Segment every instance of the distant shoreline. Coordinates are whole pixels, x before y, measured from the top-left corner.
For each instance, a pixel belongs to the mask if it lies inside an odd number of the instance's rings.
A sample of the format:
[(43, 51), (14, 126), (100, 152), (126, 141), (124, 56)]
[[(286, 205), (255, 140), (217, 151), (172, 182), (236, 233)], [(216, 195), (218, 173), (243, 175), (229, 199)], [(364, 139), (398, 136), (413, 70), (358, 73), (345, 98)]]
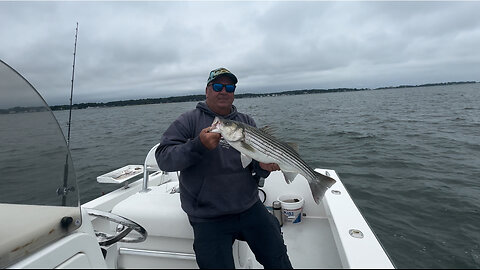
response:
[[(359, 91), (372, 90), (393, 89), (422, 87), (439, 86), (448, 85), (469, 84), (480, 83), (476, 81), (461, 81), (457, 82), (432, 83), (417, 85), (405, 85), (374, 88), (345, 88), (323, 89), (312, 89), (294, 90), (278, 92), (262, 93), (250, 93), (236, 94), (235, 99), (273, 96), (298, 95), (323, 93), (342, 92)], [(74, 109), (83, 109), (91, 107), (112, 107), (136, 105), (158, 104), (165, 103), (190, 102), (193, 101), (201, 101), (205, 100), (205, 94), (200, 95), (194, 95), (178, 96), (163, 98), (152, 98), (132, 100), (92, 103), (83, 103), (75, 104), (71, 107)], [(51, 110), (55, 111), (60, 110), (68, 110), (70, 105), (53, 105), (55, 106), (50, 106)]]

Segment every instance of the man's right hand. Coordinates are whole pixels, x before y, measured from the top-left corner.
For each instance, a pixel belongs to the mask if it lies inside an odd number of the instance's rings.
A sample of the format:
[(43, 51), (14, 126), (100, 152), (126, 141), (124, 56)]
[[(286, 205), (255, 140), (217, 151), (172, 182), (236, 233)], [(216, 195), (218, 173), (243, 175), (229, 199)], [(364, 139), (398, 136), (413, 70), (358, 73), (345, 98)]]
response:
[(221, 134), (217, 133), (209, 132), (214, 128), (212, 127), (207, 127), (200, 132), (199, 136), (202, 143), (207, 149), (212, 150), (218, 146), (221, 136)]

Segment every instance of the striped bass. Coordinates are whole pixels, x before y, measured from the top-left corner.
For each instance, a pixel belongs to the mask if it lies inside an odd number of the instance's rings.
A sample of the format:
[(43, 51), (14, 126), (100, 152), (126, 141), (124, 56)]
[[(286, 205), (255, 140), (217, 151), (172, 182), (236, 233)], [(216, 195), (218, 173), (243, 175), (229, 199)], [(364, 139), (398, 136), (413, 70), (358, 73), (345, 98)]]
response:
[(271, 135), (264, 129), (259, 129), (241, 122), (231, 120), (223, 119), (216, 117), (212, 125), (213, 128), (210, 132), (220, 133), (225, 140), (234, 148), (240, 152), (242, 165), (245, 169), (253, 159), (263, 163), (277, 163), (285, 177), (285, 181), (289, 184), (293, 181), (298, 174), (303, 175), (308, 181), (314, 200), (318, 204), (323, 197), (326, 190), (336, 182), (333, 178), (324, 175), (315, 171), (303, 160), (295, 149), (289, 145), (280, 141)]

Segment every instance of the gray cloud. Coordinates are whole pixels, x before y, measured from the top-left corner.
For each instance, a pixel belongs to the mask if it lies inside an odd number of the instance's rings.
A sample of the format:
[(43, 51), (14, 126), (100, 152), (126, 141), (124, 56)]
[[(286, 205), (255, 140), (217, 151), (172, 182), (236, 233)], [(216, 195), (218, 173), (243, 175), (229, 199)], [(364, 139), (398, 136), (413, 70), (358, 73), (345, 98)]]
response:
[(480, 7), (480, 2), (405, 2), (0, 2), (0, 58), (23, 74), (52, 105), (68, 103), (75, 23), (79, 21), (79, 31), (74, 102), (91, 102), (203, 93), (208, 72), (213, 68), (224, 66), (232, 70), (239, 77), (238, 92), (273, 91), (309, 88), (356, 87), (376, 87), (393, 85), (462, 80), (479, 80), (477, 68), (480, 63), (480, 17), (476, 14)]

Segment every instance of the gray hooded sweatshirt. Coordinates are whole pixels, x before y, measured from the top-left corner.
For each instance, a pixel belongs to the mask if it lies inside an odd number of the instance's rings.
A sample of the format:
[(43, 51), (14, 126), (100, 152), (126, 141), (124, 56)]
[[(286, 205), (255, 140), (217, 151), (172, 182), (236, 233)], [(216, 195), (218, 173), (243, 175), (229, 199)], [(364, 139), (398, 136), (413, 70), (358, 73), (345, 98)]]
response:
[(156, 152), (156, 159), (160, 168), (167, 172), (180, 171), (180, 196), (182, 208), (187, 214), (191, 222), (199, 222), (217, 219), (226, 216), (243, 212), (251, 207), (259, 200), (257, 182), (260, 177), (266, 178), (270, 173), (260, 168), (258, 162), (254, 160), (247, 168), (242, 167), (239, 152), (222, 139), (216, 149), (208, 150), (199, 139), (199, 134), (201, 130), (211, 125), (216, 116), (241, 122), (255, 126), (255, 122), (250, 116), (238, 112), (234, 105), (231, 113), (226, 116), (220, 116), (210, 110), (205, 102), (199, 102), (194, 110), (184, 113), (172, 123), (162, 136), (161, 142)]

